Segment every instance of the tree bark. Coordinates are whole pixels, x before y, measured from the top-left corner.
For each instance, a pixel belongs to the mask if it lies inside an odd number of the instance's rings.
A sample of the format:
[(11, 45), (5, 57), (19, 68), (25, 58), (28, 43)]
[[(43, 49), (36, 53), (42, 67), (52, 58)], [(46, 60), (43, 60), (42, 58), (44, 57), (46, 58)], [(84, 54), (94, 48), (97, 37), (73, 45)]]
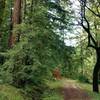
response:
[[(13, 31), (13, 29), (16, 25), (21, 23), (21, 0), (14, 0), (14, 8), (12, 14), (11, 18), (12, 16), (12, 24), (11, 22), (12, 26), (11, 24), (12, 28)], [(8, 43), (9, 41), (9, 46), (10, 48), (13, 47), (13, 46), (17, 40), (18, 43), (20, 39), (20, 34), (18, 32), (17, 36), (17, 38), (11, 30), (11, 32), (9, 36), (9, 40)]]
[(98, 93), (99, 91), (98, 80), (100, 79), (98, 79), (100, 67), (100, 48), (98, 48), (96, 49), (97, 61), (93, 71), (93, 91)]
[[(17, 25), (15, 24), (20, 24), (21, 22), (21, 0), (15, 0), (14, 5), (13, 17), (12, 20), (13, 24), (13, 28)], [(17, 36), (17, 40), (14, 40), (18, 42), (20, 41), (20, 33), (18, 33)]]

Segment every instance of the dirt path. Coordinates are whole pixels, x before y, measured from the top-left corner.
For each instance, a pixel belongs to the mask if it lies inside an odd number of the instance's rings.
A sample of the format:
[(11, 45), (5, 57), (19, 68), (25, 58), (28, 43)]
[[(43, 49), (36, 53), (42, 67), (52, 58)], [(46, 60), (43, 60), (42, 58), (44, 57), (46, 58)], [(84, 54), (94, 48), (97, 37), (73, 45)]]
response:
[(62, 93), (64, 97), (64, 100), (91, 100), (91, 99), (87, 93), (85, 91), (75, 84), (72, 83), (74, 82), (69, 82), (65, 83), (63, 88), (62, 89)]

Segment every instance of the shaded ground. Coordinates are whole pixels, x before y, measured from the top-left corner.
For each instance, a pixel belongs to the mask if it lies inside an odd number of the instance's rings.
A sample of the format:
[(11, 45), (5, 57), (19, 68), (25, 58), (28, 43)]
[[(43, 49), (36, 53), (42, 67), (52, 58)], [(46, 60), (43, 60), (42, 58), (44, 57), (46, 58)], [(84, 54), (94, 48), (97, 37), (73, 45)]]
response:
[(87, 93), (84, 91), (80, 89), (76, 88), (68, 87), (70, 88), (64, 88), (63, 87), (62, 92), (64, 96), (64, 100), (91, 100)]
[(88, 93), (85, 92), (87, 91), (85, 91), (75, 84), (74, 85), (72, 81), (70, 81), (64, 84), (67, 84), (63, 86), (65, 87), (62, 88), (62, 91), (61, 91), (64, 97), (64, 100), (91, 100), (90, 95), (89, 97)]

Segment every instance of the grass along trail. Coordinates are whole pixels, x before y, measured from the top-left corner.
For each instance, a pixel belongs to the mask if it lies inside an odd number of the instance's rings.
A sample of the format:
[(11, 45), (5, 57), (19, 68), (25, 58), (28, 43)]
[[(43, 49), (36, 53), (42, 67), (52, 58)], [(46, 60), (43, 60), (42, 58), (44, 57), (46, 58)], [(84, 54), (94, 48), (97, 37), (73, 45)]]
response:
[[(92, 92), (92, 84), (82, 83), (77, 80), (73, 80), (66, 78), (65, 78), (61, 80), (58, 80), (50, 82), (48, 80), (47, 84), (51, 89), (52, 90), (56, 90), (55, 93), (53, 93), (51, 92), (53, 91), (50, 91), (50, 95), (52, 93), (53, 94), (52, 95), (48, 97), (48, 99), (47, 98), (42, 100), (46, 100), (100, 100), (100, 94), (99, 94)], [(60, 98), (57, 98), (58, 97)]]

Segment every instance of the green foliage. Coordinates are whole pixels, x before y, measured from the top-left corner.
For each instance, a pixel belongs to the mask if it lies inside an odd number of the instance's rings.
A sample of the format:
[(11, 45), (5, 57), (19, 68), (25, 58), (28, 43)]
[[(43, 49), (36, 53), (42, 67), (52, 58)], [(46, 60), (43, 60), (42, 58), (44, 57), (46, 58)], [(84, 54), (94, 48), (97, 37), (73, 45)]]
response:
[[(22, 94), (20, 90), (15, 88), (15, 87), (8, 85), (0, 85), (0, 100), (27, 100), (31, 100), (31, 99)], [(13, 95), (12, 96), (12, 94), (13, 94)], [(24, 98), (25, 98), (26, 99), (24, 99)]]
[(1, 27), (3, 19), (4, 15), (3, 17), (4, 13), (5, 7), (5, 0), (0, 0), (0, 16), (1, 14), (0, 19), (0, 27)]
[[(63, 58), (67, 55), (63, 55), (62, 50), (63, 52), (63, 48), (61, 47), (65, 47), (65, 44), (59, 39), (59, 35), (57, 35), (51, 30), (47, 31), (49, 30), (43, 29), (41, 34), (41, 30), (37, 30), (37, 31), (34, 30), (28, 34), (24, 33), (23, 35), (22, 33), (22, 41), (21, 39), (20, 43), (16, 44), (14, 48), (13, 46), (13, 49), (7, 50), (9, 51), (5, 54), (8, 55), (8, 56), (4, 64), (2, 65), (1, 70), (1, 77), (5, 83), (6, 82), (7, 82), (14, 85), (14, 86), (22, 88), (27, 92), (25, 93), (33, 98), (39, 98), (36, 95), (41, 95), (45, 89), (46, 87), (44, 80), (45, 79), (50, 79), (51, 76), (52, 78), (52, 74), (51, 74), (53, 69), (60, 64), (63, 65), (63, 63), (65, 60), (65, 58)], [(24, 28), (25, 30), (25, 26), (24, 24)], [(26, 26), (27, 30), (30, 30), (27, 28)], [(38, 26), (38, 27), (42, 28), (39, 26)], [(22, 30), (21, 30), (22, 32), (24, 31)], [(38, 96), (40, 97), (42, 96)], [(23, 28), (23, 25), (22, 26)], [(32, 87), (34, 88), (31, 88)]]
[(79, 81), (86, 83), (89, 83), (89, 81), (87, 77), (88, 76), (83, 75), (85, 76), (82, 75), (79, 75), (79, 79), (78, 77)]
[(61, 96), (60, 92), (59, 94), (57, 90), (53, 89), (50, 90), (44, 92), (46, 93), (44, 93), (42, 98), (44, 98), (41, 100), (63, 100), (63, 96)]
[[(42, 98), (44, 99), (42, 100), (61, 100), (62, 97), (58, 96), (54, 88), (53, 92), (52, 89), (49, 90), (45, 80), (49, 80), (49, 81), (53, 80), (53, 76), (52, 73), (56, 66), (60, 69), (61, 73), (62, 76), (76, 79), (76, 78), (80, 80), (81, 81), (87, 82), (87, 81), (92, 79), (91, 74), (91, 66), (92, 66), (94, 62), (93, 63), (94, 58), (90, 52), (90, 50), (86, 50), (86, 40), (85, 42), (77, 45), (81, 45), (82, 47), (79, 46), (75, 47), (70, 46), (66, 46), (64, 42), (64, 36), (67, 31), (71, 33), (72, 31), (73, 10), (71, 9), (71, 5), (69, 1), (65, 2), (65, 0), (61, 0), (60, 2), (53, 2), (50, 0), (44, 1), (46, 0), (34, 0), (33, 4), (32, 5), (32, 0), (26, 0), (26, 4), (24, 0), (23, 0), (22, 9), (22, 20), (21, 24), (17, 24), (11, 31), (11, 10), (13, 7), (13, 1), (11, 0), (12, 1), (7, 0), (5, 4), (6, 5), (5, 9), (0, 10), (1, 11), (0, 13), (3, 13), (2, 11), (4, 11), (3, 17), (2, 22), (3, 22), (2, 27), (0, 27), (2, 34), (0, 38), (0, 80), (2, 84), (4, 83), (8, 83), (18, 88), (21, 88), (23, 93), (30, 97), (34, 100), (38, 100)], [(10, 32), (14, 33), (14, 37), (20, 34), (20, 41), (15, 43), (14, 47), (8, 50), (8, 41)], [(54, 87), (61, 85), (61, 84), (56, 83), (58, 84), (54, 84), (53, 83)], [(5, 95), (3, 96), (0, 97), (5, 99), (6, 97)], [(17, 99), (20, 100), (24, 100), (23, 98), (21, 99)], [(2, 6), (1, 7), (3, 8), (3, 4)], [(8, 87), (11, 88), (12, 90), (12, 87)], [(1, 26), (1, 21), (0, 24)]]

